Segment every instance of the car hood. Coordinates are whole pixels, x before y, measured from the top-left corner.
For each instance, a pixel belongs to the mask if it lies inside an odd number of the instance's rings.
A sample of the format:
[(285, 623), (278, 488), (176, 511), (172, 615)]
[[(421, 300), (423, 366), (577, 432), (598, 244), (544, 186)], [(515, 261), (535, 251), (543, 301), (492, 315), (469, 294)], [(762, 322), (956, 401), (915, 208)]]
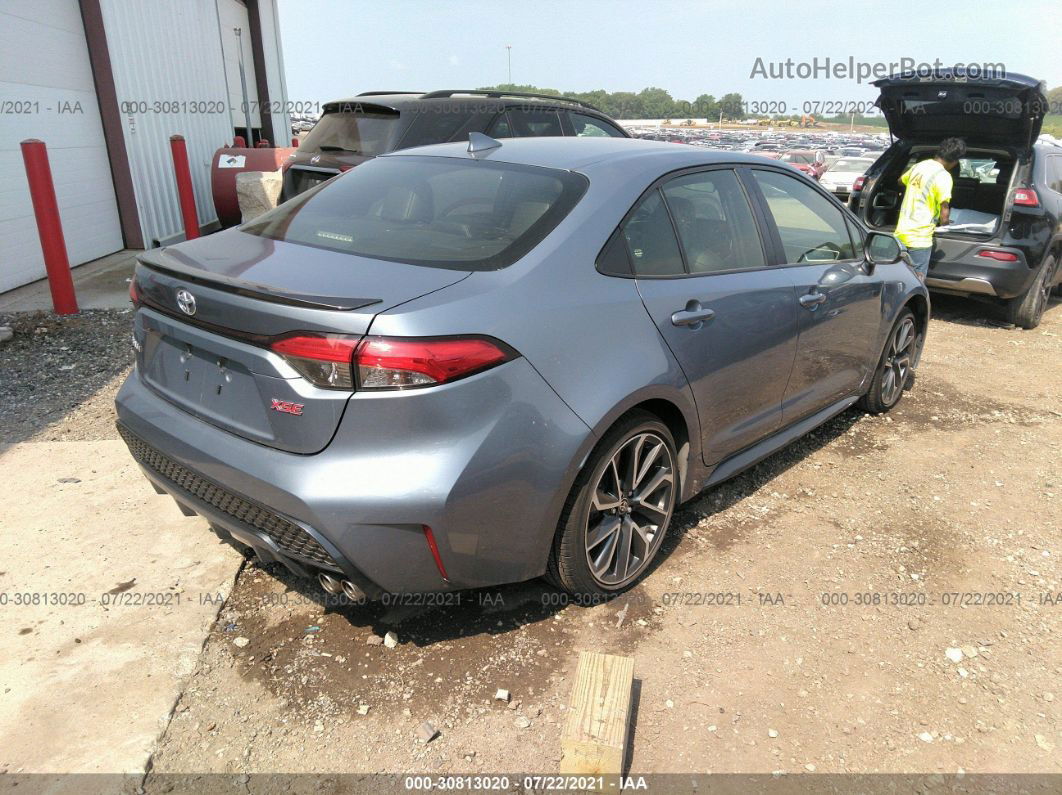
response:
[(1043, 81), (1015, 73), (990, 77), (971, 77), (960, 69), (923, 75), (905, 73), (877, 80), (873, 84), (880, 92), (876, 105), (880, 108), (894, 137), (903, 140), (936, 143), (948, 136), (964, 137), (978, 142), (1030, 147), (1039, 135), (1047, 106), (1046, 87)]

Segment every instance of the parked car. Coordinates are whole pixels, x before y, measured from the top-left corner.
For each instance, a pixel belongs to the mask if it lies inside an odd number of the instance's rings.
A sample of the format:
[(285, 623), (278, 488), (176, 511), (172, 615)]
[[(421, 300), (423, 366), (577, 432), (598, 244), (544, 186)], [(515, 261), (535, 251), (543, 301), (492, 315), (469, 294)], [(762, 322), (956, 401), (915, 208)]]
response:
[(815, 150), (797, 149), (792, 149), (782, 153), (779, 160), (789, 164), (814, 179), (818, 180), (825, 169), (825, 156), (823, 152)]
[(939, 73), (931, 80), (907, 73), (874, 82), (881, 92), (878, 101), (896, 141), (855, 185), (850, 204), (872, 229), (887, 230), (895, 228), (902, 196), (901, 175), (915, 162), (933, 155), (942, 138), (956, 136), (964, 139), (968, 150), (953, 181), (950, 226), (938, 228), (926, 283), (932, 289), (988, 300), (1001, 306), (1010, 322), (1027, 330), (1039, 325), (1053, 287), (1062, 281), (1062, 146), (1037, 141), (1047, 104), (1043, 82), (1013, 72), (1004, 77), (969, 77), (960, 72)]
[(855, 403), (874, 413), (895, 407), (918, 361), (928, 321), (928, 296), (891, 234), (869, 234), (834, 197), (789, 167), (752, 156), (615, 137), (493, 140), (474, 133), (471, 141), (413, 149), (378, 157), (238, 228), (141, 254), (132, 286), (136, 364), (116, 398), (119, 430), (148, 479), (183, 507), (208, 519), (217, 533), (351, 596), (441, 591), (527, 580), (544, 574), (571, 593), (609, 595), (634, 584), (658, 554), (677, 505), (742, 471)]
[(832, 163), (827, 165), (819, 181), (823, 188), (832, 191), (840, 200), (846, 200), (851, 192), (852, 186), (857, 178), (863, 176), (868, 168), (875, 162), (871, 158), (838, 158)]
[(320, 183), (373, 157), (401, 149), (456, 140), (467, 140), (470, 132), (481, 132), (496, 138), (539, 136), (580, 136), (631, 137), (618, 123), (585, 102), (560, 96), (478, 90), (446, 90), (430, 92), (367, 92), (352, 98), (325, 103), (320, 119), (285, 164), (281, 200), (287, 200)]

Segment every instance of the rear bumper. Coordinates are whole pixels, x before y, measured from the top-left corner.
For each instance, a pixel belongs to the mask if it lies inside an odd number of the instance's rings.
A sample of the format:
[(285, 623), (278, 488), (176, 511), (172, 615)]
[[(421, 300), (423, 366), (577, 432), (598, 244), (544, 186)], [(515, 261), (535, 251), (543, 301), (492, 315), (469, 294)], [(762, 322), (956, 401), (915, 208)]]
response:
[[(1027, 264), (1026, 252), (1021, 248), (996, 245), (986, 242), (970, 242), (951, 239), (937, 239), (925, 284), (932, 289), (957, 293), (992, 296), (1007, 299), (1023, 294), (1028, 288), (1035, 276), (1035, 270)], [(1002, 262), (989, 258), (977, 256), (978, 252), (988, 248), (1012, 253), (1018, 258), (1015, 262)]]
[[(331, 445), (317, 455), (299, 455), (263, 446), (218, 429), (173, 406), (144, 385), (134, 370), (116, 399), (119, 426), (146, 476), (159, 488), (240, 541), (255, 548), (262, 558), (289, 561), (311, 573), (315, 570), (341, 571), (371, 597), (386, 593), (430, 592), (520, 581), (543, 574), (559, 511), (578, 465), (577, 455), (591, 433), (523, 358), (452, 384), (425, 390), (353, 395)], [(443, 580), (424, 536), (423, 526), (431, 528), (449, 579)]]

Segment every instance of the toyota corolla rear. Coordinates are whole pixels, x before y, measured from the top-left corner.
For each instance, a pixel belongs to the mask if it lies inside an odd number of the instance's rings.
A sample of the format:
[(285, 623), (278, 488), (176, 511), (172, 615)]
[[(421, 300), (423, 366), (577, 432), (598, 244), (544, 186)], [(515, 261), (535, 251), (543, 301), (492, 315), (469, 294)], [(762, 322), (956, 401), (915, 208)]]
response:
[(516, 581), (539, 575), (541, 536), (551, 527), (550, 505), (589, 430), (516, 349), (477, 325), (475, 318), (455, 316), (451, 334), (424, 337), (373, 334), (374, 318), (431, 294), (436, 303), (463, 280), (484, 278), (534, 251), (581, 198), (587, 181), (573, 172), (452, 158), (405, 156), (378, 158), (240, 228), (142, 255), (133, 284), (135, 369), (117, 396), (118, 428), (147, 477), (186, 511), (204, 515), (219, 533), (254, 548), (261, 559), (280, 561), (301, 575), (321, 575), (325, 586), (373, 596), (386, 592), (432, 591)]

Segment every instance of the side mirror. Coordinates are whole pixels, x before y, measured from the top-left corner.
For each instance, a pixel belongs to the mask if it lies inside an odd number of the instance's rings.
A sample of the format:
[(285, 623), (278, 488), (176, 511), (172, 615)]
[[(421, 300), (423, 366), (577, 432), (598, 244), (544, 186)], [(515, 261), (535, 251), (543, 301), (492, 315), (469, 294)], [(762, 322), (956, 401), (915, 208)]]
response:
[(865, 242), (865, 261), (872, 266), (896, 263), (901, 260), (904, 252), (899, 242), (893, 235), (880, 232), (869, 232)]

